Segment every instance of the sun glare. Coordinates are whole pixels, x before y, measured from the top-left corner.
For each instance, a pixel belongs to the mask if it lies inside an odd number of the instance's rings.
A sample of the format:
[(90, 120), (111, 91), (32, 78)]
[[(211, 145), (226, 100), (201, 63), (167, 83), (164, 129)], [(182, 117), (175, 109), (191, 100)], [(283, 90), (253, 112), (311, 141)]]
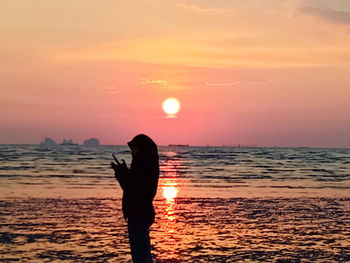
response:
[(172, 186), (165, 186), (163, 189), (163, 195), (166, 200), (171, 200), (175, 198), (177, 196), (178, 190), (176, 187)]
[(175, 98), (168, 98), (163, 102), (162, 107), (165, 113), (168, 114), (169, 117), (175, 117), (175, 115), (179, 112), (180, 106), (180, 105), (179, 101)]

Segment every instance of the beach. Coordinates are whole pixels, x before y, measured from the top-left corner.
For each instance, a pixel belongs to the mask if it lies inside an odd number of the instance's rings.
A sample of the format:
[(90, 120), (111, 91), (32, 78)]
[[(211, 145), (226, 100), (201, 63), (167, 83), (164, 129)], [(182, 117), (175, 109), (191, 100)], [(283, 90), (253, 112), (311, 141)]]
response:
[[(172, 147), (160, 146), (159, 151), (161, 171), (158, 191), (154, 204), (156, 211), (156, 220), (151, 229), (152, 254), (155, 262), (346, 262), (350, 260), (350, 149), (276, 148), (192, 147)], [(130, 262), (131, 258), (129, 248), (126, 225), (121, 210), (121, 191), (108, 165), (113, 152), (130, 164), (130, 153), (126, 146), (102, 146), (98, 147), (62, 146), (47, 149), (32, 145), (2, 145), (0, 149), (1, 162), (0, 169), (1, 182), (0, 187), (0, 261), (5, 262), (49, 262), (53, 261), (78, 262)]]
[(10, 0), (1, 2), (0, 17), (1, 38), (0, 48), (0, 263), (15, 262), (132, 262), (132, 257), (152, 258), (154, 263), (260, 262), (265, 263), (350, 262), (350, 0), (201, 0), (135, 1)]

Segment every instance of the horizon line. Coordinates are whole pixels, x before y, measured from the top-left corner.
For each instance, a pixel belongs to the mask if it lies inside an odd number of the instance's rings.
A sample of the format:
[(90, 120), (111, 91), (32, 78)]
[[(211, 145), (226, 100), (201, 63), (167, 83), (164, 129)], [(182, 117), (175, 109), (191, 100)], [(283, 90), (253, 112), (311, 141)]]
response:
[[(201, 145), (179, 144), (169, 144), (167, 145), (159, 144), (158, 147), (177, 147), (181, 148), (192, 147), (211, 147), (232, 148), (304, 148), (325, 149), (350, 149), (350, 147), (344, 146), (345, 147), (317, 146), (280, 146), (276, 145), (272, 146), (268, 146), (248, 145), (243, 145), (239, 144), (235, 145), (208, 145), (210, 144), (205, 145)], [(35, 146), (35, 145), (39, 146), (41, 144), (27, 143), (16, 143), (18, 144), (10, 143), (0, 143), (0, 147), (2, 145), (31, 145)], [(69, 145), (65, 145), (58, 144), (51, 146), (47, 146), (50, 147), (61, 146), (65, 147), (66, 146), (78, 146), (91, 147), (95, 147), (97, 146), (84, 146), (83, 144)], [(127, 145), (125, 144), (101, 144), (96, 147), (102, 146), (123, 146), (127, 147)]]

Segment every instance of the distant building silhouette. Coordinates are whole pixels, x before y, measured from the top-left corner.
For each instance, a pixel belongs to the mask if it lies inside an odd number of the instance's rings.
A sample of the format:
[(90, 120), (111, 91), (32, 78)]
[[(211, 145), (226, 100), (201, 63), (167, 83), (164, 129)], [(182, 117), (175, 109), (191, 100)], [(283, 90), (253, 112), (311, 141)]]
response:
[(100, 144), (98, 139), (94, 138), (89, 138), (91, 139), (84, 140), (83, 143), (84, 146), (99, 146)]
[(40, 145), (45, 146), (55, 146), (56, 144), (56, 143), (53, 139), (46, 137), (43, 142), (40, 143)]

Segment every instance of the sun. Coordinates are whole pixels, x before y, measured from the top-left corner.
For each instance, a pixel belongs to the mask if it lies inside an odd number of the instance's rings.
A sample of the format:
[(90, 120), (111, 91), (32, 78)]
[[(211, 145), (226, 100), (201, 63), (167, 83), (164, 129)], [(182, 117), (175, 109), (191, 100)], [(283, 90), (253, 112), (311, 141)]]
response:
[(169, 115), (167, 116), (173, 116), (173, 117), (178, 113), (180, 109), (180, 105), (179, 101), (175, 98), (168, 98), (163, 102), (162, 107), (165, 113)]

